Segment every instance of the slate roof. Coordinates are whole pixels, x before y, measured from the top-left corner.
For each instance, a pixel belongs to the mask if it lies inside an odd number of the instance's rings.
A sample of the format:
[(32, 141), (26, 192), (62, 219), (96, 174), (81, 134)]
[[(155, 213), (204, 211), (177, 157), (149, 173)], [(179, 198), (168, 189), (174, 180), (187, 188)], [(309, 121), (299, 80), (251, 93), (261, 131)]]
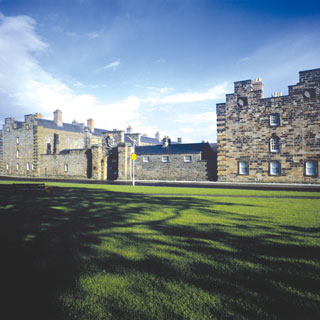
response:
[(141, 142), (143, 143), (147, 143), (157, 145), (161, 143), (156, 139), (151, 137), (144, 136), (141, 136)]
[(84, 131), (81, 126), (82, 125), (63, 123), (63, 125), (61, 126), (57, 126), (55, 122), (52, 120), (50, 120), (38, 118), (36, 120), (38, 124), (39, 125), (49, 129), (60, 130), (64, 131), (75, 132), (79, 133), (84, 132)]
[[(42, 126), (49, 129), (59, 130), (71, 132), (82, 133), (84, 132), (83, 126), (79, 124), (73, 124), (65, 123), (64, 122), (62, 126), (57, 126), (55, 122), (53, 120), (49, 120), (40, 118), (35, 119), (37, 120), (38, 125)], [(108, 133), (113, 132), (105, 129), (101, 129), (95, 128), (93, 133), (91, 134), (98, 136), (103, 136), (101, 135), (106, 132)]]
[(162, 147), (162, 145), (146, 146), (137, 146), (135, 149), (136, 154), (139, 155), (148, 155), (175, 154), (193, 154), (202, 152), (206, 147), (211, 147), (209, 143), (191, 143), (189, 144), (172, 144), (166, 147)]

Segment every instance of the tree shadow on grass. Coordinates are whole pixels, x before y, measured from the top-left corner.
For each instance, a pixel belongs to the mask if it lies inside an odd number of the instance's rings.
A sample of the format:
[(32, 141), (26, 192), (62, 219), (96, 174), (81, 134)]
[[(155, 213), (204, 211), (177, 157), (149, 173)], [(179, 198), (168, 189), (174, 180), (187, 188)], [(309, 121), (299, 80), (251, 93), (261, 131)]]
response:
[[(259, 219), (259, 207), (255, 216), (232, 212), (232, 207), (239, 204), (217, 201), (210, 199), (188, 197), (156, 196), (79, 188), (55, 188), (51, 195), (41, 194), (10, 195), (0, 197), (0, 237), (2, 288), (5, 295), (3, 311), (8, 311), (12, 319), (81, 319), (86, 319), (85, 311), (71, 315), (69, 310), (61, 308), (58, 295), (69, 290), (77, 292), (77, 282), (81, 275), (100, 273), (117, 274), (137, 272), (151, 275), (166, 282), (176, 282), (195, 287), (214, 296), (219, 295), (222, 304), (226, 310), (210, 307), (217, 318), (231, 318), (235, 315), (244, 318), (296, 319), (300, 318), (316, 319), (320, 314), (315, 299), (319, 289), (319, 247), (301, 246), (284, 242), (290, 235), (278, 236), (280, 230), (301, 234), (307, 230), (300, 227), (283, 226), (275, 227), (267, 218)], [(132, 309), (129, 305), (125, 307), (115, 302), (108, 311), (118, 319), (158, 319), (155, 314)], [(188, 212), (216, 219), (214, 224), (190, 224), (182, 218)], [(133, 246), (141, 257), (135, 260), (122, 253), (122, 248)], [(119, 250), (103, 249), (99, 246), (107, 241), (116, 241)], [(181, 258), (181, 268), (171, 262), (172, 255)], [(230, 207), (230, 212), (215, 209), (216, 204)], [(188, 318), (173, 312), (171, 319)], [(81, 299), (81, 291), (73, 299)], [(168, 319), (173, 310), (167, 310)], [(244, 206), (252, 207), (249, 200)], [(247, 233), (239, 235), (239, 229)]]

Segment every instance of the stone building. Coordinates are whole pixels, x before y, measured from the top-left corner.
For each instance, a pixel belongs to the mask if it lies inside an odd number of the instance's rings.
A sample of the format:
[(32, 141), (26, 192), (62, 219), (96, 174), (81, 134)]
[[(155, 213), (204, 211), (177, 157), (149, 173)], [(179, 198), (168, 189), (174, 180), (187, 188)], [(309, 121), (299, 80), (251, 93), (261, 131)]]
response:
[(170, 138), (164, 137), (162, 145), (144, 146), (136, 147), (135, 152), (137, 156), (135, 164), (135, 177), (139, 180), (156, 180), (195, 181), (216, 180), (216, 153), (216, 144), (202, 143), (178, 144), (171, 144)]
[[(13, 118), (7, 118), (0, 134), (0, 175), (5, 176), (64, 179), (120, 180), (130, 180), (132, 176), (132, 166), (131, 155), (135, 149), (138, 153), (136, 179), (167, 180), (206, 180), (215, 178), (216, 162), (213, 158), (216, 154), (209, 148), (209, 144), (186, 144), (170, 143), (165, 139), (168, 146), (161, 145), (159, 133), (157, 132), (154, 139), (138, 133), (133, 133), (132, 127), (128, 127), (126, 132), (117, 129), (109, 130), (95, 128), (93, 119), (87, 119), (87, 125), (75, 122), (71, 124), (62, 122), (62, 114), (61, 110), (55, 110), (53, 120), (43, 119), (40, 113), (25, 116), (23, 121), (17, 121)], [(171, 160), (166, 163), (155, 161), (154, 157), (161, 156), (166, 156)], [(149, 165), (145, 163), (140, 155), (146, 155), (150, 152), (150, 161)], [(158, 165), (158, 169), (151, 169)]]
[(299, 82), (295, 85), (289, 86), (288, 95), (284, 96), (276, 92), (271, 98), (264, 98), (263, 91), (263, 84), (260, 79), (240, 81), (234, 83), (234, 93), (226, 95), (226, 103), (217, 104), (218, 159), (218, 181), (261, 182), (319, 183), (320, 137), (320, 69), (299, 72)]
[[(91, 178), (97, 180), (107, 180), (108, 172), (113, 179), (116, 169), (108, 171), (108, 163), (109, 155), (114, 148), (121, 144), (125, 145), (125, 139), (127, 139), (127, 134), (120, 130), (109, 130), (94, 128), (94, 123), (93, 119), (88, 119), (86, 126), (75, 121), (71, 124), (62, 122), (62, 113), (59, 109), (54, 112), (54, 120), (43, 119), (41, 114), (38, 113), (24, 116), (24, 121), (17, 121), (13, 118), (7, 118), (0, 133), (0, 174), (5, 176), (30, 177), (41, 177), (69, 179), (84, 179)], [(137, 145), (146, 145), (160, 143), (157, 139), (141, 137), (141, 134), (134, 134), (130, 133), (128, 136), (132, 135), (137, 138)], [(112, 144), (107, 145), (108, 138), (111, 138)], [(119, 162), (117, 158), (116, 168)]]

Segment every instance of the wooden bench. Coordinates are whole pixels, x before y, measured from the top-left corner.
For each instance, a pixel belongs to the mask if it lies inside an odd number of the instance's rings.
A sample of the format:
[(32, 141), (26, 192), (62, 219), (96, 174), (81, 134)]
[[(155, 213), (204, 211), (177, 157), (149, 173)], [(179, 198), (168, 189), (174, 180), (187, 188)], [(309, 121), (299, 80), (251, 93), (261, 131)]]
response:
[(45, 184), (43, 183), (39, 183), (21, 184), (16, 184), (14, 183), (13, 185), (15, 193), (16, 192), (39, 192), (43, 191), (49, 193), (47, 192), (51, 192), (51, 187), (45, 186)]

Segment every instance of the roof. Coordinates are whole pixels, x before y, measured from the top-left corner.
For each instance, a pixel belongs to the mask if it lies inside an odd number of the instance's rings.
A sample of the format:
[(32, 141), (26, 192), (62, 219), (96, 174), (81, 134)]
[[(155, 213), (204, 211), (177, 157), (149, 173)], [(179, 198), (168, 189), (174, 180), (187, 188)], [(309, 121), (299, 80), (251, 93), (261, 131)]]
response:
[(147, 143), (157, 145), (161, 143), (155, 138), (145, 136), (141, 136), (141, 143)]
[[(64, 122), (62, 126), (57, 126), (55, 122), (53, 120), (49, 120), (40, 118), (36, 118), (38, 125), (42, 126), (49, 129), (59, 130), (71, 132), (82, 133), (84, 132), (84, 128), (89, 128), (82, 125), (78, 124), (73, 124), (65, 123)], [(106, 133), (113, 132), (108, 130), (95, 128), (92, 134), (98, 136), (102, 136), (103, 133), (108, 132)]]
[(166, 154), (193, 154), (202, 152), (205, 148), (211, 147), (209, 143), (191, 143), (189, 144), (171, 144), (166, 147), (161, 146), (163, 145), (143, 146), (137, 146), (135, 149), (136, 154), (139, 155), (152, 155), (159, 154), (157, 155)]
[(79, 133), (84, 132), (84, 131), (81, 126), (82, 125), (63, 123), (63, 125), (61, 126), (57, 126), (55, 122), (52, 120), (43, 119), (39, 118), (36, 118), (36, 120), (38, 124), (39, 125), (49, 129), (60, 130)]

